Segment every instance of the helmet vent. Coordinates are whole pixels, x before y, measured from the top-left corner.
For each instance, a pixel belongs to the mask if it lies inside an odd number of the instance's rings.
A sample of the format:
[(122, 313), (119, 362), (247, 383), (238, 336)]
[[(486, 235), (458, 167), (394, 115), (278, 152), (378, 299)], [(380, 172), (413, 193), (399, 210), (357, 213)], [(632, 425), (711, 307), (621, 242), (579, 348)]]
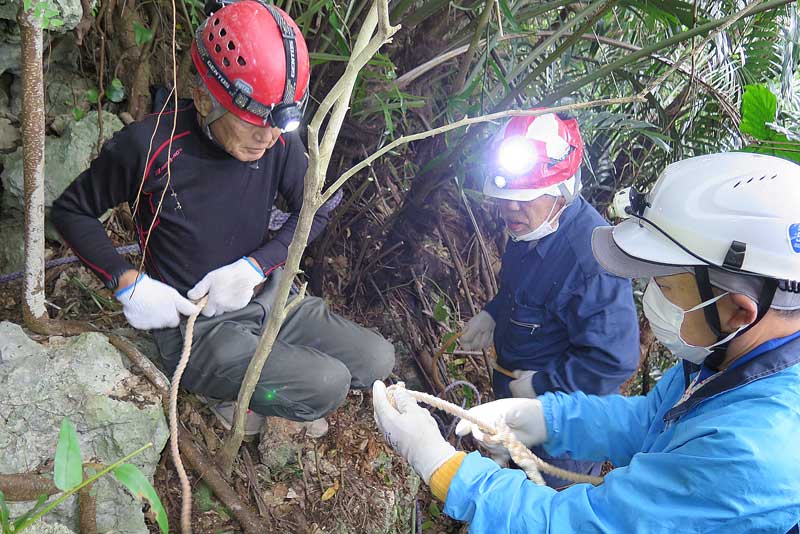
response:
[(209, 33), (208, 38), (209, 41), (213, 41), (214, 37), (213, 33)]
[(219, 33), (220, 37), (225, 37), (227, 32), (226, 33), (226, 29), (223, 27), (220, 31)]
[(218, 18), (216, 18), (213, 23), (215, 27), (216, 26), (220, 24), (220, 19)]
[(216, 44), (215, 47), (215, 51), (218, 53), (222, 52), (221, 51), (221, 46), (218, 44)]
[(223, 65), (226, 67), (230, 67), (231, 64), (227, 57), (224, 57), (223, 60)]
[(237, 61), (237, 62), (240, 66), (244, 66), (246, 65), (246, 61), (245, 60), (242, 56), (238, 56)]
[(229, 40), (227, 44), (227, 48), (230, 50), (235, 50), (236, 46), (234, 42), (231, 40)]

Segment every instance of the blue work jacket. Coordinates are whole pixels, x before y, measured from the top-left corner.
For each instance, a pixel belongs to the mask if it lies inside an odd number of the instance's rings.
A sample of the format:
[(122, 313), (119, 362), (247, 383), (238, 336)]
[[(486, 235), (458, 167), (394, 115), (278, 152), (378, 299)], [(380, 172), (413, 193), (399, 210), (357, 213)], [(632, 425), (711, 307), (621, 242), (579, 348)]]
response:
[[(595, 227), (607, 225), (604, 219), (587, 201), (580, 197), (561, 214), (558, 230), (535, 243), (510, 241), (502, 260), (499, 293), (484, 307), (496, 321), (494, 340), (498, 364), (508, 370), (537, 370), (531, 381), (537, 395), (549, 391), (580, 391), (601, 395), (616, 393), (621, 385), (637, 367), (639, 358), (639, 330), (630, 281), (604, 271), (592, 254), (591, 235)], [(510, 397), (508, 377), (495, 371), (493, 384), (496, 397)]]
[(575, 458), (610, 460), (618, 467), (606, 475), (602, 485), (576, 484), (560, 492), (531, 483), (520, 470), (500, 469), (494, 462), (475, 453), (467, 456), (451, 482), (444, 511), (454, 518), (470, 522), (470, 533), (672, 533), (787, 533), (800, 521), (800, 462), (797, 455), (800, 432), (800, 336), (778, 346), (772, 341), (754, 350), (766, 351), (704, 383), (682, 402), (686, 382), (680, 365), (669, 370), (647, 397), (597, 396), (558, 393), (542, 395), (548, 438), (544, 448), (552, 454), (571, 452)]

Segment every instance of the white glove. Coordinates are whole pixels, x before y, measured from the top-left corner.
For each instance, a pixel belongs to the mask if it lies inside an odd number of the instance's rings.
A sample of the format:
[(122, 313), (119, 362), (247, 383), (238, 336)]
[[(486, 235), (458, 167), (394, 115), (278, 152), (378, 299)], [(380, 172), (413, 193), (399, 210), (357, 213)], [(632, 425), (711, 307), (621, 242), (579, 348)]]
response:
[(470, 320), (465, 327), (460, 342), (461, 346), (466, 350), (480, 350), (489, 347), (493, 340), (493, 336), (496, 323), (490, 314), (484, 310)]
[(117, 300), (122, 303), (124, 315), (133, 328), (144, 330), (171, 327), (178, 327), (180, 320), (180, 314), (191, 315), (199, 312), (199, 308), (181, 295), (172, 287), (142, 274), (135, 283), (114, 293)]
[(516, 378), (509, 383), (509, 388), (513, 397), (516, 398), (524, 398), (535, 399), (537, 396), (532, 384), (532, 378), (536, 371), (524, 370), (516, 370), (512, 373)]
[(212, 271), (205, 275), (187, 294), (190, 299), (197, 300), (208, 294), (209, 298), (207, 303), (201, 312), (205, 317), (213, 317), (229, 311), (235, 311), (243, 308), (249, 303), (253, 296), (254, 288), (264, 280), (263, 272), (246, 258), (242, 258), (235, 262)]
[[(471, 408), (468, 412), (486, 424), (494, 426), (503, 421), (515, 435), (517, 439), (529, 448), (544, 443), (547, 439), (547, 430), (541, 401), (534, 399), (507, 398), (490, 402)], [(489, 450), (492, 457), (502, 467), (506, 466), (510, 457), (508, 451), (501, 445), (488, 443), (483, 432), (471, 423), (465, 420), (461, 420), (456, 427), (456, 435), (465, 436), (471, 432), (476, 440)]]
[(406, 459), (425, 482), (429, 484), (433, 473), (456, 453), (455, 448), (442, 437), (437, 424), (429, 412), (418, 405), (408, 392), (401, 389), (394, 391), (394, 407), (389, 401), (385, 385), (380, 380), (373, 383), (373, 397), (374, 417), (377, 425), (392, 448)]

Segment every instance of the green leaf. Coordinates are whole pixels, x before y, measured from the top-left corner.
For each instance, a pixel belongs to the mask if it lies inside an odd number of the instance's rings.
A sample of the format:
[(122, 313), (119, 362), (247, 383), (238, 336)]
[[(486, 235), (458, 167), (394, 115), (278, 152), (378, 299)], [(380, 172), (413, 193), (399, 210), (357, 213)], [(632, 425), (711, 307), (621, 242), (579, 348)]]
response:
[(54, 28), (62, 26), (64, 24), (63, 20), (62, 20), (58, 18), (53, 18), (48, 20), (48, 27), (50, 28)]
[(2, 529), (2, 533), (5, 534), (11, 531), (9, 523), (10, 511), (6, 503), (3, 492), (0, 490), (0, 529)]
[(154, 32), (141, 24), (137, 20), (133, 24), (134, 35), (136, 44), (139, 46), (141, 46), (151, 41), (154, 36)]
[(125, 89), (123, 83), (118, 78), (114, 78), (109, 86), (106, 90), (105, 95), (111, 102), (117, 103), (122, 102), (125, 98)]
[(99, 94), (97, 90), (98, 89), (93, 88), (86, 91), (85, 97), (88, 102), (92, 104), (98, 104)]
[(83, 478), (82, 471), (82, 461), (79, 440), (74, 426), (69, 419), (65, 417), (62, 421), (55, 457), (54, 468), (54, 483), (60, 490), (65, 491), (78, 485), (82, 482)]
[(742, 117), (739, 128), (742, 133), (748, 134), (759, 140), (769, 140), (775, 138), (775, 133), (766, 126), (766, 123), (774, 122), (776, 118), (777, 108), (777, 97), (764, 85), (761, 84), (757, 85), (746, 85), (742, 100)]
[(129, 464), (124, 464), (113, 470), (114, 477), (122, 484), (139, 500), (143, 498), (147, 500), (159, 526), (162, 534), (168, 534), (169, 528), (167, 514), (155, 490), (147, 479), (136, 466)]
[(424, 531), (429, 529), (433, 527), (434, 524), (433, 521), (429, 520), (426, 521), (421, 524), (421, 529)]
[(42, 493), (37, 500), (36, 504), (24, 514), (16, 519), (13, 526), (14, 527), (13, 532), (21, 532), (21, 528), (24, 523), (26, 523), (29, 518), (40, 509), (42, 508), (47, 501), (48, 495)]
[(450, 310), (447, 304), (446, 297), (443, 295), (439, 297), (433, 311), (433, 316), (436, 321), (443, 322), (447, 322), (450, 316)]
[(201, 481), (194, 493), (194, 500), (199, 510), (204, 513), (212, 510), (215, 508), (215, 504), (212, 489), (205, 483)]
[(73, 107), (72, 109), (72, 113), (75, 120), (77, 122), (84, 118), (86, 114), (84, 110), (82, 108), (78, 107)]
[(431, 503), (428, 508), (429, 513), (434, 519), (438, 518), (441, 514), (441, 512), (436, 502), (431, 502)]

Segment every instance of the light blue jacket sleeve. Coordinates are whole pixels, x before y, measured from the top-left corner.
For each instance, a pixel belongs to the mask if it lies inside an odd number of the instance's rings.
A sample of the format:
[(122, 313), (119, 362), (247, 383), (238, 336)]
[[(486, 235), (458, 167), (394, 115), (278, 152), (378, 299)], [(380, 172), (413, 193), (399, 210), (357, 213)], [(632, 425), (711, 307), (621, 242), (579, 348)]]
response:
[[(748, 398), (744, 390), (738, 403), (734, 395), (708, 404), (708, 412), (699, 411), (658, 435), (646, 452), (635, 452), (635, 443), (643, 438), (642, 423), (651, 411), (645, 399), (632, 400), (632, 405), (615, 398), (603, 403), (588, 397), (572, 397), (566, 406), (560, 398), (561, 408), (578, 410), (596, 428), (609, 425), (604, 431), (580, 433), (575, 419), (556, 417), (562, 424), (558, 450), (601, 451), (604, 447), (620, 459), (630, 456), (630, 462), (610, 472), (601, 485), (576, 484), (560, 492), (531, 483), (520, 470), (500, 469), (494, 462), (475, 453), (468, 454), (451, 482), (444, 510), (450, 516), (470, 523), (470, 533), (638, 533), (764, 533), (785, 534), (800, 518), (800, 505), (797, 501), (800, 472), (794, 448), (785, 446), (796, 436), (800, 418), (797, 408), (780, 399), (780, 392), (771, 397)], [(636, 438), (623, 437), (625, 424), (633, 425)], [(581, 438), (593, 441), (584, 447), (578, 442)], [(796, 403), (797, 397), (793, 392), (791, 402)]]
[(611, 460), (614, 465), (627, 465), (633, 455), (641, 450), (648, 431), (658, 410), (662, 406), (672, 380), (682, 378), (676, 367), (667, 372), (647, 396), (629, 397), (614, 395), (599, 397), (577, 392), (571, 394), (551, 393), (540, 396), (543, 406), (548, 432), (548, 442), (543, 445), (550, 455), (560, 455), (568, 452), (572, 458), (598, 461)]

